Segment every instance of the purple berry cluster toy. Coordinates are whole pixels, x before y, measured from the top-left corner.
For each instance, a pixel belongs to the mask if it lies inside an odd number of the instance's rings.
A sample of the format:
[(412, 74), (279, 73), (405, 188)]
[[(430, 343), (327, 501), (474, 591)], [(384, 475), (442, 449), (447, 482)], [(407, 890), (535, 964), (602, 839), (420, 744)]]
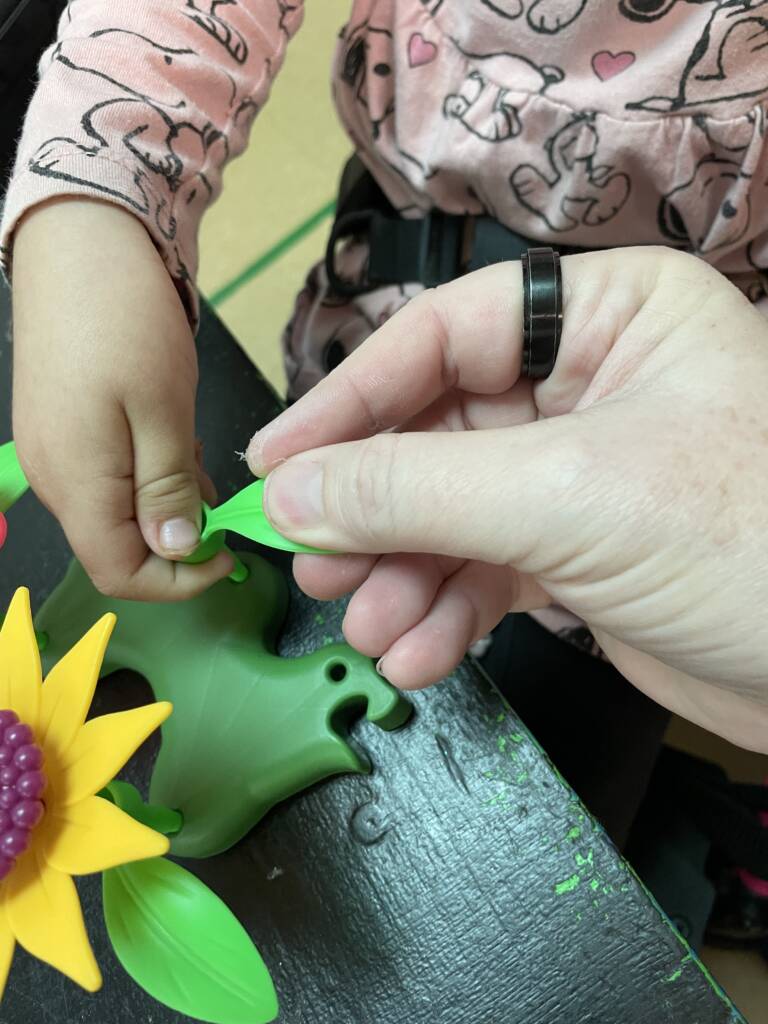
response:
[(41, 799), (46, 785), (46, 778), (43, 772), (43, 752), (36, 742), (31, 728), (20, 721), (12, 710), (0, 710), (0, 880), (4, 879), (14, 867), (16, 860), (28, 847), (31, 830), (39, 823), (44, 813), (44, 805)]

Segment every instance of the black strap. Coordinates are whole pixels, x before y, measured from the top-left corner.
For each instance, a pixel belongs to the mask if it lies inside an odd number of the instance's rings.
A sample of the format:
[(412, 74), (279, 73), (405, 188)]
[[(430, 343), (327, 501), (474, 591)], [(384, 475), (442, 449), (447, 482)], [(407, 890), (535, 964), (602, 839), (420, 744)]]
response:
[[(326, 251), (325, 265), (330, 285), (334, 292), (342, 296), (355, 296), (382, 286), (416, 283), (432, 287), (451, 281), (464, 274), (501, 261), (518, 259), (538, 243), (509, 229), (491, 217), (459, 216), (432, 210), (421, 219), (407, 219), (400, 217), (372, 176), (356, 156), (348, 162), (343, 172), (336, 217)], [(369, 261), (361, 281), (348, 281), (336, 271), (335, 257), (338, 243), (351, 238), (365, 239), (369, 246)], [(587, 250), (574, 247), (556, 247), (561, 255)]]

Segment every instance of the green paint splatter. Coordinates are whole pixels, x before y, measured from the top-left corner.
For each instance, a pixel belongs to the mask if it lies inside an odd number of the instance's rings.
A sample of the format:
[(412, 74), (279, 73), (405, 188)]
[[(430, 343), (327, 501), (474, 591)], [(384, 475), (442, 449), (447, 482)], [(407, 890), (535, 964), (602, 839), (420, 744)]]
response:
[(575, 863), (580, 867), (588, 865), (591, 867), (593, 866), (593, 850), (590, 849), (586, 857), (579, 853), (575, 853)]
[(322, 614), (317, 612), (314, 617), (315, 624), (320, 625), (325, 625), (325, 619)]
[(600, 884), (598, 880), (594, 879), (590, 882), (590, 887), (593, 892), (598, 890), (600, 886)]
[(578, 839), (581, 835), (581, 829), (579, 826), (575, 826), (570, 829), (565, 838), (572, 841)]
[(509, 738), (515, 743), (518, 744), (522, 743), (524, 740), (524, 736), (521, 734), (516, 732), (511, 734)]
[(509, 803), (509, 801), (506, 793), (500, 793), (486, 801), (484, 803), (485, 806), (494, 806), (498, 805), (503, 806)]
[(677, 981), (682, 975), (684, 966), (688, 963), (692, 961), (692, 954), (689, 953), (688, 955), (681, 959), (679, 966), (670, 974), (666, 978), (662, 979), (662, 984), (668, 984)]
[(521, 784), (525, 782), (528, 778), (528, 772), (524, 770), (517, 775), (516, 781), (517, 784)]
[(554, 890), (555, 894), (559, 896), (571, 892), (577, 888), (581, 880), (578, 874), (571, 875), (571, 877), (560, 882), (555, 885)]
[(500, 713), (499, 713), (496, 719), (497, 723), (502, 723), (505, 719), (506, 715), (502, 712)]
[(332, 644), (335, 642), (334, 637), (329, 635), (325, 635), (322, 639), (323, 645), (327, 646)]
[(504, 753), (506, 748), (507, 741), (505, 737), (499, 737), (497, 741), (498, 749), (500, 753)]

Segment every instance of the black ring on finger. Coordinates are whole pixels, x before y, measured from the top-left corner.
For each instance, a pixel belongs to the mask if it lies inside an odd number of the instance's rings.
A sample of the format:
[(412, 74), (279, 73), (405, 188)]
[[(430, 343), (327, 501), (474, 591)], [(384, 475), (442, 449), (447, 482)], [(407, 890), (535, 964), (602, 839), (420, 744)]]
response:
[(555, 365), (561, 336), (563, 316), (562, 309), (562, 281), (559, 255), (553, 248), (530, 248), (522, 255), (523, 299), (523, 330), (522, 375), (538, 380), (550, 375)]

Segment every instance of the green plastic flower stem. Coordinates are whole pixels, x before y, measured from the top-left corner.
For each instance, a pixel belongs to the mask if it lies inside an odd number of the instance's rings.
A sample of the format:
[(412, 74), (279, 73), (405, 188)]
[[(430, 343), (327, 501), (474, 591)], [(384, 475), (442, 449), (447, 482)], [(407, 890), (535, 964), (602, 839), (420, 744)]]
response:
[(249, 569), (240, 559), (235, 553), (228, 549), (231, 556), (234, 562), (234, 569), (229, 575), (230, 582), (231, 581), (238, 584), (246, 581), (249, 576)]
[(196, 550), (186, 557), (183, 561), (189, 564), (199, 564), (210, 560), (226, 547), (224, 533), (205, 533), (205, 528), (209, 511), (208, 506), (204, 504), (202, 516), (201, 543)]
[(22, 471), (17, 457), (15, 445), (12, 441), (0, 446), (0, 513), (5, 513), (28, 489), (29, 485)]
[(174, 835), (181, 831), (183, 823), (183, 817), (180, 812), (158, 805), (146, 804), (134, 786), (121, 780), (113, 780), (101, 791), (99, 795), (109, 800), (136, 820), (158, 832), (164, 835)]
[[(183, 560), (188, 564), (199, 564), (210, 560), (221, 551), (228, 551), (234, 563), (233, 571), (229, 575), (229, 579), (236, 583), (242, 583), (248, 576), (248, 570), (236, 554), (226, 547), (225, 540), (225, 532), (219, 532), (208, 534), (195, 551)], [(204, 505), (202, 515), (203, 531), (210, 511), (207, 505)]]

